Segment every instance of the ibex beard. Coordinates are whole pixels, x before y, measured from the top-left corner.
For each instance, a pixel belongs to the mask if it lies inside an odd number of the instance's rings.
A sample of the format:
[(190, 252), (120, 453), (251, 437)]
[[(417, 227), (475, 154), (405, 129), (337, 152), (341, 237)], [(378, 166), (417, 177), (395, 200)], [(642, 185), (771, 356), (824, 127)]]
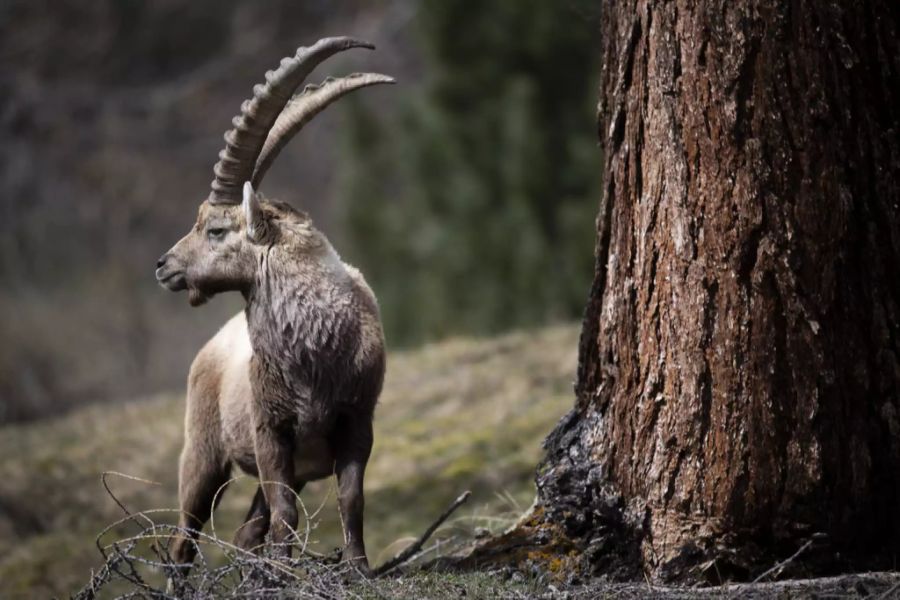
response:
[(237, 532), (235, 543), (245, 550), (259, 549), (269, 533), (274, 551), (285, 557), (291, 554), (290, 540), (299, 523), (295, 495), (309, 481), (336, 475), (345, 546), (343, 556), (366, 574), (369, 570), (363, 538), (363, 478), (373, 442), (372, 421), (385, 370), (384, 340), (376, 298), (358, 270), (343, 262), (324, 235), (315, 228), (308, 216), (284, 203), (263, 199), (254, 189), (281, 148), (312, 116), (349, 91), (393, 79), (377, 74), (354, 75), (309, 87), (292, 99), (291, 94), (318, 62), (343, 49), (372, 46), (349, 38), (327, 38), (283, 61), (279, 69), (266, 75), (267, 84), (257, 87), (227, 135), (209, 198), (201, 204), (196, 224), (157, 264), (156, 278), (170, 291), (187, 291), (191, 305), (198, 306), (219, 292), (239, 291), (247, 301), (245, 311), (231, 319), (202, 349), (192, 364), (188, 382), (185, 434), (179, 474), (180, 532), (170, 551), (183, 573), (196, 556), (196, 541), (235, 465), (261, 480), (243, 526)]

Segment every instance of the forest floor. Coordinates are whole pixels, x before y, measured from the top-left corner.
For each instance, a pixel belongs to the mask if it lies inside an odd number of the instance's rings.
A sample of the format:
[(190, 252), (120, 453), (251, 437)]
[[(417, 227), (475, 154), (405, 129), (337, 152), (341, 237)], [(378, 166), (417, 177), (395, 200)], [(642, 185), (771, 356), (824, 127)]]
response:
[[(371, 562), (381, 564), (419, 535), (462, 490), (472, 490), (472, 498), (440, 528), (428, 546), (441, 552), (482, 535), (499, 532), (513, 524), (534, 499), (533, 476), (544, 437), (571, 405), (578, 327), (565, 325), (481, 340), (457, 339), (390, 356), (385, 390), (377, 413), (375, 446), (366, 481), (366, 539)], [(0, 598), (67, 597), (83, 588), (103, 562), (94, 542), (98, 534), (123, 514), (99, 480), (103, 472), (122, 473), (106, 477), (115, 496), (131, 511), (171, 508), (176, 504), (177, 459), (182, 439), (183, 393), (177, 392), (137, 401), (92, 406), (57, 419), (0, 430)], [(321, 591), (337, 598), (683, 598), (706, 597), (775, 598), (900, 597), (900, 574), (870, 574), (833, 579), (705, 589), (666, 588), (645, 583), (617, 584), (600, 581), (562, 583), (508, 569), (470, 573), (443, 573), (415, 569), (373, 582), (349, 581)], [(301, 495), (306, 512), (313, 513), (308, 548), (325, 554), (341, 544), (340, 524), (331, 480), (309, 485)], [(249, 504), (255, 484), (246, 477), (233, 481), (215, 515), (215, 532), (222, 540), (230, 540)], [(136, 533), (132, 523), (106, 534), (105, 543)], [(131, 589), (114, 580), (97, 597), (111, 597)], [(211, 567), (227, 563), (219, 547), (205, 550)], [(163, 574), (145, 567), (143, 575), (151, 585), (162, 585)], [(319, 597), (314, 589), (293, 589), (285, 597)], [(172, 513), (154, 513), (157, 523), (173, 523)], [(420, 557), (419, 564), (435, 557), (433, 553)]]

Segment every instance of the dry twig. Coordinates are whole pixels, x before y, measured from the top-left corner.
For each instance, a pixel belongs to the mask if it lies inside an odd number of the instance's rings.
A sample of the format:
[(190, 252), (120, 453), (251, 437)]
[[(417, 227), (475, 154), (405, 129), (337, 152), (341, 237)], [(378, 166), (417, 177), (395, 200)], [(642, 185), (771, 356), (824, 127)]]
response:
[[(189, 600), (221, 598), (257, 598), (289, 593), (291, 597), (325, 599), (359, 598), (360, 594), (346, 584), (349, 579), (359, 580), (353, 564), (336, 562), (308, 550), (307, 544), (317, 511), (310, 516), (301, 502), (306, 520), (306, 532), (295, 532), (291, 544), (300, 548), (298, 558), (276, 560), (270, 557), (273, 548), (270, 544), (251, 552), (220, 539), (214, 527), (207, 533), (189, 531), (173, 525), (155, 522), (154, 517), (162, 513), (178, 513), (178, 509), (129, 510), (114, 493), (106, 481), (110, 474), (145, 483), (155, 483), (119, 473), (109, 472), (102, 475), (103, 488), (123, 512), (124, 516), (104, 529), (96, 538), (96, 545), (104, 560), (103, 565), (93, 573), (87, 585), (73, 596), (73, 600), (94, 600), (102, 591), (109, 594), (113, 585), (116, 591), (124, 589), (122, 597), (175, 598), (168, 589), (176, 589), (178, 598)], [(470, 492), (464, 492), (411, 546), (374, 571), (376, 575), (387, 573), (414, 558), (437, 528), (460, 506), (468, 499)], [(178, 536), (191, 536), (196, 535), (197, 556), (193, 567), (187, 574), (179, 570), (169, 554), (169, 544)], [(115, 529), (128, 524), (137, 526), (138, 532), (107, 541), (108, 536)], [(383, 595), (371, 582), (363, 580), (359, 592), (365, 591), (367, 597)], [(217, 548), (226, 559), (219, 567), (209, 560), (209, 548)], [(165, 573), (173, 583), (170, 588), (159, 574)]]
[(377, 577), (388, 573), (409, 560), (417, 553), (418, 553), (430, 537), (444, 521), (463, 504), (467, 501), (471, 494), (471, 491), (466, 491), (458, 497), (418, 539), (392, 559), (373, 570), (373, 575)]
[(764, 580), (770, 576), (776, 576), (781, 573), (784, 569), (795, 560), (812, 545), (814, 538), (811, 538), (806, 542), (792, 555), (783, 561), (780, 562), (757, 577), (752, 583), (758, 583)]

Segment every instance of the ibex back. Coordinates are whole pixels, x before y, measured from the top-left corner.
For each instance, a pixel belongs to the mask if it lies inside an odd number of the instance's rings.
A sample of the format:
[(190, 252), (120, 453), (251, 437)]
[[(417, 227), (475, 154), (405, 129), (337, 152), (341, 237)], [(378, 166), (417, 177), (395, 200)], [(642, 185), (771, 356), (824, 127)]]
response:
[(229, 480), (233, 465), (261, 480), (244, 524), (238, 531), (235, 543), (246, 550), (260, 547), (268, 533), (279, 552), (290, 556), (290, 536), (299, 522), (294, 496), (306, 482), (336, 474), (345, 541), (344, 557), (367, 573), (368, 565), (363, 539), (363, 476), (372, 445), (372, 420), (385, 369), (384, 341), (376, 299), (360, 273), (343, 261), (306, 215), (282, 202), (264, 200), (254, 190), (282, 147), (307, 121), (333, 101), (354, 89), (394, 80), (379, 74), (357, 74), (309, 87), (291, 99), (294, 90), (318, 63), (340, 50), (373, 46), (350, 38), (328, 38), (283, 60), (277, 71), (266, 73), (266, 83), (254, 87), (254, 97), (243, 104), (215, 168), (215, 179), (192, 230), (158, 261), (156, 279), (171, 291), (187, 290), (190, 303), (196, 307), (218, 292), (238, 291), (246, 298), (246, 308), (221, 329), (196, 357), (189, 375), (183, 451), (179, 476), (180, 526), (191, 534), (178, 537), (171, 548), (174, 560), (186, 571), (196, 552), (195, 539), (210, 516), (217, 491)]

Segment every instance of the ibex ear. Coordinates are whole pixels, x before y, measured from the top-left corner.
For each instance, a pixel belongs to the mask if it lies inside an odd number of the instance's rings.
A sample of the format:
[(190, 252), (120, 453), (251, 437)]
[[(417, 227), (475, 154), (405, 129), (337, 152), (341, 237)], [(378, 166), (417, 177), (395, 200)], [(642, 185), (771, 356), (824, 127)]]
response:
[(248, 180), (243, 187), (243, 195), (242, 208), (247, 225), (247, 236), (254, 241), (259, 241), (262, 239), (265, 229), (262, 212), (258, 198), (251, 184)]

